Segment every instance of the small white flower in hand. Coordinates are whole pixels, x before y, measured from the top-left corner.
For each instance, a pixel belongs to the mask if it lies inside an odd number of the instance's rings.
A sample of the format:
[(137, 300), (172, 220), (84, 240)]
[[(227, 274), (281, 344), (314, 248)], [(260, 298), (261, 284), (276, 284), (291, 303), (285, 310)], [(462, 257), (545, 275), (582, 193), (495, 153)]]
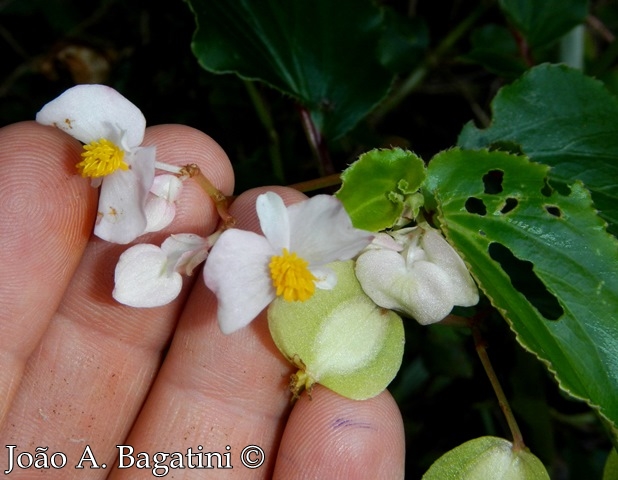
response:
[(112, 293), (113, 297), (119, 302), (132, 307), (155, 307), (167, 304), (175, 299), (181, 291), (183, 282), (181, 274), (191, 275), (194, 269), (205, 260), (217, 234), (212, 237), (204, 238), (194, 234), (175, 234), (166, 239), (160, 247), (149, 244), (138, 244), (126, 250), (120, 257), (115, 270), (115, 287)]
[(222, 333), (229, 334), (249, 324), (278, 295), (288, 301), (304, 301), (312, 296), (316, 288), (331, 289), (336, 283), (336, 275), (325, 265), (337, 260), (347, 260), (354, 257), (371, 242), (374, 234), (353, 228), (351, 221), (339, 199), (326, 195), (318, 195), (302, 202), (286, 207), (281, 197), (271, 191), (257, 197), (256, 210), (264, 236), (252, 232), (236, 229), (225, 230), (212, 249), (204, 267), (205, 284), (216, 294), (218, 301), (218, 319)]
[(146, 122), (144, 116), (136, 106), (112, 88), (102, 85), (78, 85), (66, 91), (54, 100), (45, 105), (36, 117), (37, 122), (59, 128), (84, 144), (82, 159), (76, 166), (82, 176), (91, 178), (93, 187), (101, 186), (97, 219), (94, 232), (98, 237), (114, 243), (127, 244), (146, 231), (147, 222), (145, 207), (148, 193), (153, 183), (155, 171), (155, 147), (140, 147), (144, 137)]
[(400, 248), (384, 248), (385, 242), (380, 246), (373, 244), (356, 260), (356, 275), (364, 291), (377, 305), (403, 313), (417, 320), (420, 324), (425, 325), (438, 322), (448, 315), (454, 306), (471, 306), (477, 304), (479, 299), (477, 288), (464, 263), (457, 253), (437, 231), (426, 225), (396, 231), (393, 236)]

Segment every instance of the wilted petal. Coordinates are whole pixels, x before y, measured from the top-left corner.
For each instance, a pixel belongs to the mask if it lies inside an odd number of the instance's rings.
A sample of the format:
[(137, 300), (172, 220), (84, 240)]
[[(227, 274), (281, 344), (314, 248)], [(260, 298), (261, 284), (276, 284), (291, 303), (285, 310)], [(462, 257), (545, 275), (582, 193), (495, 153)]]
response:
[(166, 267), (167, 255), (158, 246), (146, 244), (138, 244), (125, 251), (120, 257), (115, 270), (115, 287), (112, 294), (117, 301), (126, 305), (134, 307), (155, 307), (167, 304), (176, 298), (182, 289), (182, 276), (174, 271), (169, 275)]
[(119, 170), (112, 174), (105, 177), (100, 190), (97, 220), (94, 231), (95, 235), (109, 242), (124, 244), (131, 242), (140, 235), (144, 233), (147, 223), (145, 212), (145, 202), (154, 178), (154, 169), (155, 151), (154, 147), (138, 148), (134, 153), (130, 170)]
[(354, 228), (349, 217), (342, 204), (338, 199), (329, 195), (317, 195), (307, 200), (288, 207), (291, 236), (290, 243), (290, 251), (296, 252), (312, 265), (322, 265), (339, 260), (347, 260), (355, 256), (372, 241), (374, 236), (372, 233)]
[(168, 268), (177, 272), (191, 275), (195, 267), (204, 261), (208, 257), (208, 252), (212, 245), (209, 239), (201, 237), (195, 234), (174, 234), (167, 238), (160, 247), (166, 254), (168, 258)]
[(404, 247), (398, 242), (390, 235), (383, 232), (378, 232), (375, 236), (371, 243), (367, 248), (387, 249), (399, 252), (403, 250)]
[(147, 225), (144, 233), (158, 231), (166, 227), (173, 221), (176, 211), (176, 206), (175, 201), (180, 193), (182, 185), (182, 181), (177, 176), (165, 174), (155, 176), (153, 183), (147, 196), (145, 208), (145, 213), (147, 220)]
[(268, 268), (269, 262), (274, 253), (270, 244), (266, 238), (252, 232), (235, 229), (231, 229), (224, 232), (212, 248), (203, 271), (206, 285), (216, 294), (218, 301), (218, 320), (221, 331), (225, 334), (231, 333), (247, 325), (275, 298), (275, 294)]
[(94, 140), (116, 136), (118, 131), (122, 132), (124, 142), (131, 148), (136, 147), (142, 143), (146, 124), (144, 116), (136, 106), (115, 90), (103, 85), (78, 85), (67, 90), (61, 95), (44, 106), (36, 115), (36, 121), (44, 125), (51, 125), (63, 130), (83, 143), (88, 143)]

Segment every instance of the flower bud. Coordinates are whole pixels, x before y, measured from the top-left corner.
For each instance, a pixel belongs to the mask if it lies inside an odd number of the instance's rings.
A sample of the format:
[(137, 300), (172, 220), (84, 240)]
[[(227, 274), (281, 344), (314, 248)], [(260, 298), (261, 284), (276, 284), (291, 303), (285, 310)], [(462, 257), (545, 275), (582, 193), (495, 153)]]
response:
[(448, 315), (454, 306), (471, 306), (476, 304), (479, 299), (477, 288), (468, 271), (464, 262), (438, 231), (426, 225), (396, 231), (392, 235), (399, 248), (388, 247), (384, 241), (379, 244), (374, 243), (359, 256), (356, 263), (356, 275), (365, 293), (379, 306), (397, 311), (416, 319), (420, 323), (424, 325), (438, 322)]

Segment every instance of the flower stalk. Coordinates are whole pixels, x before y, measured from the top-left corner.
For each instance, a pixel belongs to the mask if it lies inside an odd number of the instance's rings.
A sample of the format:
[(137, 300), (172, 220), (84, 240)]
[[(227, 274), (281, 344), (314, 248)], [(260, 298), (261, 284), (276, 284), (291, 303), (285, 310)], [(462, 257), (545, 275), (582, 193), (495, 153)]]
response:
[(228, 211), (229, 203), (228, 198), (218, 189), (210, 181), (201, 171), (199, 167), (195, 164), (189, 164), (181, 168), (181, 174), (189, 177), (196, 181), (205, 193), (211, 198), (215, 205), (217, 212), (223, 223), (221, 230), (225, 230), (234, 226), (235, 222), (235, 218)]
[(482, 364), (496, 395), (500, 407), (505, 417), (513, 438), (513, 452), (521, 451), (526, 449), (522, 435), (509, 403), (498, 378), (494, 370), (486, 350), (487, 343), (481, 334), (478, 326), (475, 321), (471, 321), (471, 328), (476, 350)]

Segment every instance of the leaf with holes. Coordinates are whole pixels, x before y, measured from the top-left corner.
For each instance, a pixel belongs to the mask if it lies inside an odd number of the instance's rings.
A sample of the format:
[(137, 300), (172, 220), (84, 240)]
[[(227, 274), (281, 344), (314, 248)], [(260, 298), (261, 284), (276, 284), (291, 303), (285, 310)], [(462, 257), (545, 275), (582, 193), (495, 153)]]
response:
[(378, 49), (383, 31), (383, 12), (369, 0), (312, 0), (273, 0), (253, 1), (187, 0), (196, 17), (197, 29), (193, 38), (192, 49), (202, 67), (213, 73), (234, 73), (245, 79), (261, 81), (293, 97), (309, 110), (313, 121), (320, 132), (328, 138), (336, 138), (346, 133), (374, 107), (386, 94), (394, 77), (380, 62)]
[(518, 145), (531, 160), (551, 165), (549, 177), (553, 184), (567, 184), (576, 179), (583, 181), (592, 194), (595, 205), (600, 211), (600, 215), (610, 223), (609, 231), (618, 234), (618, 100), (608, 92), (600, 82), (566, 66), (542, 65), (532, 69), (517, 81), (501, 89), (492, 102), (493, 118), (492, 124), (486, 129), (480, 130), (470, 123), (465, 126), (460, 135), (457, 145), (467, 149), (495, 147), (501, 149)]
[(545, 363), (565, 391), (595, 407), (609, 422), (615, 434), (618, 423), (618, 324), (616, 316), (618, 309), (618, 241), (605, 231), (605, 223), (595, 212), (588, 192), (579, 181), (571, 185), (567, 194), (552, 190), (547, 181), (548, 167), (505, 152), (469, 151), (454, 149), (436, 155), (429, 164), (424, 190), (429, 203), (437, 205), (437, 218), (447, 238), (463, 256), (480, 287), (513, 328), (520, 343)]

